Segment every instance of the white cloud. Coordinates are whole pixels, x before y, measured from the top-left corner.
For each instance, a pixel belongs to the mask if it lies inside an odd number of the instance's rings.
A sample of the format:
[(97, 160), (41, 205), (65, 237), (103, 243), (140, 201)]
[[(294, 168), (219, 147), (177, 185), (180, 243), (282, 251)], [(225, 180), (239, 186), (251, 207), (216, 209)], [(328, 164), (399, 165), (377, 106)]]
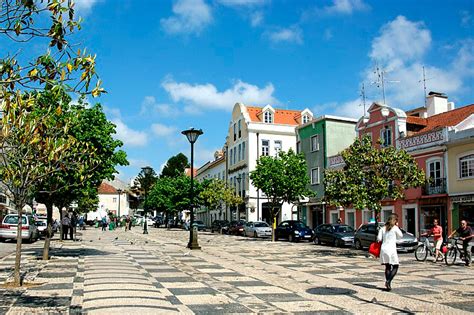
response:
[(369, 6), (361, 0), (333, 0), (333, 1), (332, 5), (324, 7), (323, 11), (328, 14), (342, 14), (349, 15), (356, 11), (361, 11), (369, 9)]
[(74, 8), (79, 12), (83, 14), (85, 14), (89, 13), (94, 5), (100, 1), (98, 0), (76, 0), (74, 1), (75, 5)]
[(265, 34), (269, 39), (271, 41), (274, 43), (279, 43), (283, 42), (290, 43), (302, 44), (303, 42), (303, 37), (301, 29), (298, 27), (293, 27), (289, 28), (282, 28), (275, 31), (268, 32)]
[(176, 134), (177, 132), (177, 128), (173, 126), (167, 126), (163, 124), (157, 123), (156, 124), (152, 124), (151, 128), (154, 134), (160, 137), (164, 137)]
[(202, 0), (179, 0), (174, 3), (172, 10), (175, 15), (160, 21), (163, 28), (167, 33), (174, 34), (199, 34), (206, 26), (212, 22), (212, 15), (210, 6)]
[(472, 20), (472, 16), (469, 11), (465, 10), (464, 10), (460, 12), (461, 18), (461, 25), (465, 27), (469, 26), (470, 25)]
[(197, 84), (181, 83), (177, 82), (172, 79), (167, 79), (162, 84), (163, 88), (167, 91), (174, 102), (178, 102), (182, 101), (189, 104), (191, 110), (193, 105), (203, 109), (212, 109), (231, 110), (236, 102), (241, 102), (246, 104), (261, 105), (273, 103), (278, 103), (277, 99), (273, 96), (274, 88), (271, 83), (267, 84), (264, 88), (259, 88), (258, 86), (243, 82), (239, 80), (230, 88), (220, 93), (215, 86), (209, 83), (205, 84)]
[(329, 40), (333, 38), (333, 33), (331, 29), (325, 29), (323, 37), (325, 40)]
[(175, 105), (168, 104), (164, 103), (157, 103), (155, 96), (146, 96), (141, 104), (140, 115), (144, 116), (156, 114), (161, 116), (170, 117), (178, 116), (179, 112)]
[[(332, 116), (333, 115), (344, 117), (354, 118), (358, 119), (362, 116), (364, 112), (364, 108), (362, 104), (363, 104), (361, 99), (353, 99), (355, 100), (348, 101), (341, 103), (336, 102), (313, 106), (312, 111), (316, 117), (324, 114), (330, 111)], [(370, 105), (369, 101), (366, 101), (366, 111)]]
[(393, 63), (400, 59), (402, 62), (414, 60), (421, 58), (425, 53), (431, 44), (431, 34), (422, 22), (412, 22), (408, 20), (403, 16), (398, 16), (396, 19), (388, 23), (382, 27), (380, 36), (374, 39), (372, 43), (372, 49), (370, 53), (371, 58), (385, 63), (389, 62)]
[(148, 141), (148, 136), (145, 132), (139, 131), (134, 130), (130, 128), (119, 118), (112, 119), (112, 121), (116, 126), (116, 138), (122, 141), (125, 146), (138, 147), (145, 146)]
[(261, 25), (263, 22), (264, 17), (262, 12), (256, 11), (258, 12), (253, 12), (250, 16), (250, 22), (252, 27), (256, 27)]

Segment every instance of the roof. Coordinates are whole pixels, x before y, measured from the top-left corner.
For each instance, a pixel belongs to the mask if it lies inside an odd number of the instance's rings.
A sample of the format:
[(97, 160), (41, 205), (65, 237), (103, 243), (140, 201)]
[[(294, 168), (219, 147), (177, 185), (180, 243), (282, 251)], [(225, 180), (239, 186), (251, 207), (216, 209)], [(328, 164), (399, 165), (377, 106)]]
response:
[(98, 189), (98, 193), (101, 194), (118, 194), (117, 190), (112, 186), (104, 182), (102, 182), (99, 187)]
[[(451, 110), (450, 111), (431, 116), (427, 118), (412, 117), (408, 116), (407, 119), (407, 123), (417, 124), (421, 125), (425, 125), (425, 127), (418, 131), (420, 133), (430, 131), (442, 127), (455, 126), (474, 113), (474, 104), (473, 104)], [(425, 124), (422, 122), (425, 121)]]
[[(301, 120), (301, 111), (297, 110), (289, 110), (275, 109), (274, 117), (273, 119), (273, 123), (278, 124), (295, 125), (299, 125)], [(256, 107), (246, 106), (247, 111), (252, 122), (263, 122), (262, 107)]]
[[(186, 168), (185, 171), (185, 175), (190, 177), (191, 175), (191, 168)], [(193, 168), (193, 178), (196, 177), (197, 173), (197, 169), (195, 168)]]

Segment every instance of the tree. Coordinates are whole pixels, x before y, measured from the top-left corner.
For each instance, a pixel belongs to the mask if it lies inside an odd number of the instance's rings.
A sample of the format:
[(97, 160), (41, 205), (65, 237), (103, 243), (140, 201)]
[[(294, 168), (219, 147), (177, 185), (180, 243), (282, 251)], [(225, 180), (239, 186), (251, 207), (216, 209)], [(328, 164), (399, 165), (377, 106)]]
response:
[(366, 136), (361, 139), (356, 139), (352, 145), (341, 153), (345, 163), (344, 169), (336, 170), (325, 170), (325, 196), (330, 204), (338, 206), (352, 206), (358, 210), (368, 209), (374, 211), (377, 217), (382, 208), (381, 202), (386, 199), (394, 200), (403, 198), (405, 189), (419, 187), (425, 183), (425, 174), (418, 166), (413, 157), (403, 150), (398, 150), (392, 146), (379, 148), (373, 147), (371, 138)]
[(180, 153), (175, 156), (171, 157), (167, 162), (163, 169), (161, 174), (160, 177), (176, 177), (180, 176), (184, 174), (186, 168), (189, 167), (189, 163), (187, 158), (184, 154)]
[(232, 188), (228, 187), (224, 181), (215, 178), (210, 180), (202, 182), (202, 189), (199, 195), (203, 205), (210, 209), (216, 209), (220, 207), (224, 204), (231, 206), (236, 206), (243, 203), (242, 198), (238, 196)]
[[(250, 178), (254, 186), (262, 191), (268, 198), (271, 204), (270, 215), (274, 223), (276, 218), (280, 211), (281, 207), (284, 202), (288, 203), (297, 201), (305, 196), (310, 196), (314, 194), (306, 188), (309, 182), (306, 163), (302, 154), (296, 154), (291, 148), (288, 152), (280, 151), (278, 155), (274, 157), (268, 156), (262, 156), (257, 162), (256, 169), (250, 173)], [(274, 224), (272, 224), (272, 240), (275, 241)]]
[(145, 217), (147, 213), (147, 211), (150, 207), (149, 206), (151, 205), (150, 201), (148, 197), (148, 194), (155, 184), (158, 178), (155, 171), (150, 167), (144, 167), (140, 172), (134, 181), (134, 186), (138, 188), (139, 188), (140, 192), (144, 194), (145, 198), (144, 205)]

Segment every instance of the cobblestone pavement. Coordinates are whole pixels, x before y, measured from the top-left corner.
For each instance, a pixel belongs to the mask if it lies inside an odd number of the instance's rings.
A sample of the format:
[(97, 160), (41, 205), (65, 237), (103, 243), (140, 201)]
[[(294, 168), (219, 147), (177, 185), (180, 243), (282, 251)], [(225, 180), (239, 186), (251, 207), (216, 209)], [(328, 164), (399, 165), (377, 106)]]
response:
[[(138, 228), (128, 232), (118, 230), (102, 232), (97, 229), (83, 230), (81, 242), (53, 242), (50, 262), (37, 261), (43, 242), (36, 243), (24, 250), (22, 261), (26, 282), (36, 285), (16, 290), (0, 288), (0, 313), (12, 314), (53, 312), (58, 313), (125, 314), (185, 313), (208, 314), (231, 313), (361, 313), (421, 313), (466, 314), (474, 312), (474, 277), (471, 269), (461, 265), (449, 267), (442, 263), (416, 262), (413, 254), (402, 254), (400, 270), (394, 281), (391, 293), (383, 291), (383, 268), (376, 260), (365, 257), (365, 252), (347, 248), (335, 248), (307, 243), (274, 242), (204, 232), (199, 234), (200, 251), (190, 251), (185, 248), (190, 232), (151, 228), (146, 236)], [(11, 275), (14, 259), (13, 254), (0, 259), (0, 282), (7, 280)]]

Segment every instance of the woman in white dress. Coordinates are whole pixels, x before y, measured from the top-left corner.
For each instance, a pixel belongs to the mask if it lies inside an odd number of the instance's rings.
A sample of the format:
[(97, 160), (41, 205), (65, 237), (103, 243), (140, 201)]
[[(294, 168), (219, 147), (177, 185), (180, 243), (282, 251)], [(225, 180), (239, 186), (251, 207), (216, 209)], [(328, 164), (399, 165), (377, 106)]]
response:
[(391, 214), (386, 222), (384, 227), (379, 230), (377, 238), (377, 241), (382, 242), (380, 254), (380, 260), (381, 264), (385, 265), (385, 278), (386, 280), (385, 285), (387, 290), (390, 291), (391, 289), (391, 282), (397, 273), (398, 272), (399, 262), (396, 246), (396, 240), (404, 236), (398, 226), (398, 216), (395, 214)]

